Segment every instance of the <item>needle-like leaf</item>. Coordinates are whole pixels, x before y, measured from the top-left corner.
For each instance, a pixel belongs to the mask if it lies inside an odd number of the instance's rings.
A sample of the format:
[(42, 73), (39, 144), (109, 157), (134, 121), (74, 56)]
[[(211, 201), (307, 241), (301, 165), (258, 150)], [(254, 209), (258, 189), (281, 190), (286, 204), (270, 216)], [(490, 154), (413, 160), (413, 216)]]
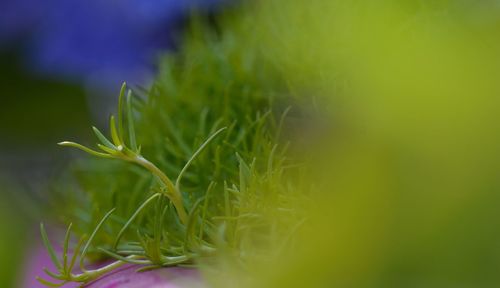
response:
[(186, 231), (184, 245), (184, 249), (187, 249), (186, 250), (190, 248), (189, 246), (192, 242), (193, 238), (196, 234), (194, 229), (197, 221), (199, 208), (201, 203), (204, 201), (205, 197), (200, 197), (195, 203), (190, 211), (188, 221), (186, 227)]
[(104, 158), (113, 158), (111, 155), (95, 151), (80, 144), (72, 142), (67, 141), (63, 141), (63, 142), (58, 143), (58, 145), (63, 146), (76, 148), (86, 152), (92, 155)]
[(39, 277), (36, 277), (36, 280), (42, 284), (49, 287), (60, 287), (67, 283), (69, 281), (65, 281), (60, 283), (55, 283), (51, 282)]
[(116, 124), (116, 122), (114, 116), (112, 115), (110, 119), (110, 130), (112, 139), (115, 146), (121, 146), (122, 144), (121, 140), (117, 131)]
[(80, 256), (80, 267), (82, 271), (85, 271), (83, 263), (84, 260), (88, 249), (90, 245), (96, 234), (104, 223), (111, 215), (115, 210), (117, 208), (113, 208), (107, 213), (105, 215), (100, 221), (97, 225), (94, 230), (91, 234), (84, 247)]
[(181, 181), (184, 174), (189, 167), (193, 161), (214, 138), (219, 134), (226, 129), (227, 129), (227, 127), (223, 127), (211, 135), (197, 150), (186, 163), (177, 177), (175, 185), (176, 189), (180, 191), (180, 181)]
[(122, 84), (119, 96), (118, 107), (118, 134), (120, 139), (123, 139), (123, 114), (123, 100), (126, 90), (126, 86), (127, 88), (126, 82), (122, 82), (124, 83)]
[(133, 214), (126, 223), (123, 227), (118, 234), (118, 235), (113, 246), (113, 249), (116, 249), (121, 238), (128, 227), (137, 216), (148, 204), (149, 203), (156, 198), (162, 195), (161, 193), (156, 193), (151, 196), (142, 204), (139, 207)]
[(98, 147), (105, 152), (106, 152), (111, 155), (117, 154), (118, 151), (111, 148), (108, 148), (108, 147), (101, 144), (97, 144)]
[(288, 106), (284, 111), (281, 116), (279, 122), (278, 127), (276, 133), (276, 139), (278, 139), (278, 141), (281, 137), (282, 130), (287, 116), (292, 108), (292, 106)]
[(69, 244), (70, 238), (71, 229), (73, 224), (71, 223), (70, 223), (67, 229), (64, 241), (63, 252), (63, 270), (66, 271), (67, 267), (67, 258)]
[(204, 226), (205, 224), (207, 211), (208, 205), (208, 201), (210, 197), (211, 192), (216, 183), (212, 181), (209, 185), (205, 194), (204, 199), (204, 203), (201, 218), (201, 222), (199, 232), (198, 238), (202, 239), (204, 230)]
[(42, 270), (49, 276), (55, 279), (61, 280), (65, 280), (65, 276), (60, 274), (56, 274), (52, 272), (46, 268), (44, 267)]
[(93, 126), (92, 128), (97, 137), (100, 141), (103, 144), (108, 147), (112, 149), (116, 149), (116, 146), (111, 143), (97, 128)]
[(77, 256), (84, 241), (86, 236), (85, 235), (81, 237), (76, 246), (74, 249), (72, 258), (69, 265), (67, 269), (68, 274), (71, 274), (74, 266), (76, 262)]
[(51, 244), (47, 234), (43, 223), (41, 223), (40, 226), (41, 235), (42, 237), (43, 243), (47, 250), (52, 261), (59, 271), (63, 270), (62, 269), (62, 265), (56, 254), (52, 245)]
[(127, 257), (122, 256), (118, 254), (103, 248), (98, 248), (98, 250), (106, 254), (111, 257), (116, 259), (127, 263), (143, 265), (152, 264), (151, 261), (147, 260), (137, 260), (132, 258), (132, 256), (140, 256), (138, 255), (131, 255)]
[(133, 116), (133, 112), (131, 102), (131, 91), (129, 91), (127, 95), (126, 103), (127, 105), (127, 120), (128, 130), (130, 142), (130, 146), (133, 151), (137, 153), (139, 152), (137, 148), (137, 143), (136, 139), (134, 123)]

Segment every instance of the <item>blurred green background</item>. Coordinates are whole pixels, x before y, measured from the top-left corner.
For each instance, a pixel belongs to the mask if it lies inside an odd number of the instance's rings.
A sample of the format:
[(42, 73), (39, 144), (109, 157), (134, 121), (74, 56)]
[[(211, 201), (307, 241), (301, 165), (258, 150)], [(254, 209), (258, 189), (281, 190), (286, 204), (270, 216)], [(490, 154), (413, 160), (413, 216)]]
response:
[(48, 199), (48, 187), (51, 178), (55, 177), (65, 161), (65, 156), (55, 144), (63, 137), (74, 137), (85, 134), (90, 119), (84, 91), (80, 86), (37, 75), (22, 68), (20, 56), (13, 47), (0, 52), (0, 79), (2, 90), (0, 109), (0, 233), (0, 287), (17, 287), (20, 276), (19, 268), (29, 256), (23, 251), (29, 251), (29, 247), (38, 241), (37, 227), (44, 205)]
[(500, 128), (499, 124), (500, 90), (500, 6), (498, 1), (306, 1), (271, 2), (264, 4), (257, 22), (261, 23), (262, 49), (294, 86), (325, 101), (336, 125), (324, 134), (329, 139), (318, 152), (315, 164), (326, 182), (324, 188), (317, 193), (311, 215), (313, 224), (303, 229), (300, 239), (301, 245), (289, 260), (271, 265), (284, 272), (269, 276), (272, 280), (268, 287), (498, 287), (500, 283)]

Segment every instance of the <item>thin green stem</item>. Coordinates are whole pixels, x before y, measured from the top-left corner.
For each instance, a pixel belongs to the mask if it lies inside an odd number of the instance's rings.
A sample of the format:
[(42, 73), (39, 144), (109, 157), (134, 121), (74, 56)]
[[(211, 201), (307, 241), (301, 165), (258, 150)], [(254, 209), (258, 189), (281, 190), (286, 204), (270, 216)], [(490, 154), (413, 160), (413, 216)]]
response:
[(159, 168), (149, 161), (141, 156), (137, 156), (131, 160), (135, 163), (140, 165), (148, 170), (160, 180), (164, 184), (167, 189), (166, 196), (171, 200), (177, 211), (180, 220), (185, 226), (188, 221), (188, 217), (183, 203), (182, 196), (179, 190), (175, 187), (173, 183)]
[[(89, 270), (84, 272), (80, 274), (71, 274), (68, 280), (72, 281), (73, 282), (88, 282), (97, 278), (113, 270), (122, 266), (127, 263), (126, 261), (118, 260), (105, 266), (94, 270)], [(135, 260), (143, 259), (145, 257), (134, 255), (130, 255), (132, 256), (124, 257), (126, 258), (124, 259)]]

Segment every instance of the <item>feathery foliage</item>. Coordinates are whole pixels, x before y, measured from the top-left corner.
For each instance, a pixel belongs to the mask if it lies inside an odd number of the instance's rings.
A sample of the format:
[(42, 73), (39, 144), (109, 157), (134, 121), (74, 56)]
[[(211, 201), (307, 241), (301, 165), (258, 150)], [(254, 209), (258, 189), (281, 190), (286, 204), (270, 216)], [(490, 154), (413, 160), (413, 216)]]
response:
[[(285, 243), (277, 238), (288, 235), (300, 219), (290, 208), (296, 196), (290, 182), (294, 177), (287, 177), (293, 167), (287, 151), (288, 144), (280, 136), (286, 114), (291, 110), (288, 106), (290, 94), (285, 84), (262, 59), (251, 35), (251, 22), (247, 19), (223, 24), (224, 30), (217, 32), (203, 27), (203, 23), (195, 23), (189, 32), (184, 45), (177, 54), (165, 56), (158, 77), (150, 90), (139, 89), (131, 90), (124, 84), (119, 97), (117, 117), (110, 116), (109, 139), (97, 128), (92, 127), (99, 142), (96, 149), (72, 142), (61, 142), (60, 145), (76, 148), (102, 159), (85, 159), (76, 164), (75, 173), (78, 183), (75, 189), (82, 191), (90, 207), (81, 207), (83, 202), (69, 198), (65, 215), (78, 229), (81, 238), (68, 265), (71, 224), (68, 229), (62, 263), (55, 253), (42, 225), (42, 233), (46, 245), (59, 273), (45, 272), (60, 283), (53, 283), (40, 278), (40, 282), (50, 286), (61, 285), (69, 281), (88, 282), (126, 263), (142, 264), (144, 269), (167, 266), (196, 264), (208, 257), (227, 252), (235, 257), (240, 264), (245, 265), (246, 257), (260, 257), (259, 249), (271, 249), (270, 243)], [(93, 270), (86, 270), (83, 264), (88, 255), (112, 258), (117, 260), (104, 267)], [(80, 258), (81, 274), (71, 273), (76, 259)]]

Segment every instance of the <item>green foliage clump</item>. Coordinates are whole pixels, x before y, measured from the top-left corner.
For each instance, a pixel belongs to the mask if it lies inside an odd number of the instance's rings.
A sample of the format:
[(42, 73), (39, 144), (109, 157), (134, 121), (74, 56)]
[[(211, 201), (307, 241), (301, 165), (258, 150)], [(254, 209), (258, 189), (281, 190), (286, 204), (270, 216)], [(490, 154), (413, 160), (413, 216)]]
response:
[[(224, 30), (216, 32), (203, 27), (203, 23), (194, 24), (179, 52), (163, 57), (158, 78), (149, 90), (130, 90), (124, 83), (119, 101), (117, 118), (110, 117), (110, 140), (94, 127), (100, 151), (72, 142), (61, 142), (60, 145), (78, 148), (102, 159), (84, 159), (74, 166), (77, 183), (72, 189), (76, 194), (66, 200), (65, 221), (74, 223), (68, 228), (62, 263), (52, 252), (54, 262), (59, 269), (58, 275), (48, 271), (48, 275), (65, 283), (71, 281), (88, 282), (125, 263), (144, 264), (143, 269), (176, 265), (192, 265), (224, 251), (236, 257), (243, 266), (246, 256), (258, 256), (258, 249), (269, 247), (270, 243), (284, 243), (277, 238), (289, 233), (298, 220), (287, 207), (292, 203), (292, 177), (287, 176), (294, 168), (287, 152), (287, 143), (280, 135), (287, 112), (290, 94), (284, 83), (262, 58), (252, 35), (251, 22), (243, 20), (223, 24)], [(67, 256), (71, 226), (80, 235), (81, 240), (74, 253), (79, 254), (82, 274), (73, 274), (72, 269), (76, 259)], [(113, 258), (117, 261), (96, 270), (86, 270), (83, 263), (87, 256)], [(49, 251), (53, 250), (42, 225), (42, 234)], [(47, 285), (58, 284), (39, 279)]]

